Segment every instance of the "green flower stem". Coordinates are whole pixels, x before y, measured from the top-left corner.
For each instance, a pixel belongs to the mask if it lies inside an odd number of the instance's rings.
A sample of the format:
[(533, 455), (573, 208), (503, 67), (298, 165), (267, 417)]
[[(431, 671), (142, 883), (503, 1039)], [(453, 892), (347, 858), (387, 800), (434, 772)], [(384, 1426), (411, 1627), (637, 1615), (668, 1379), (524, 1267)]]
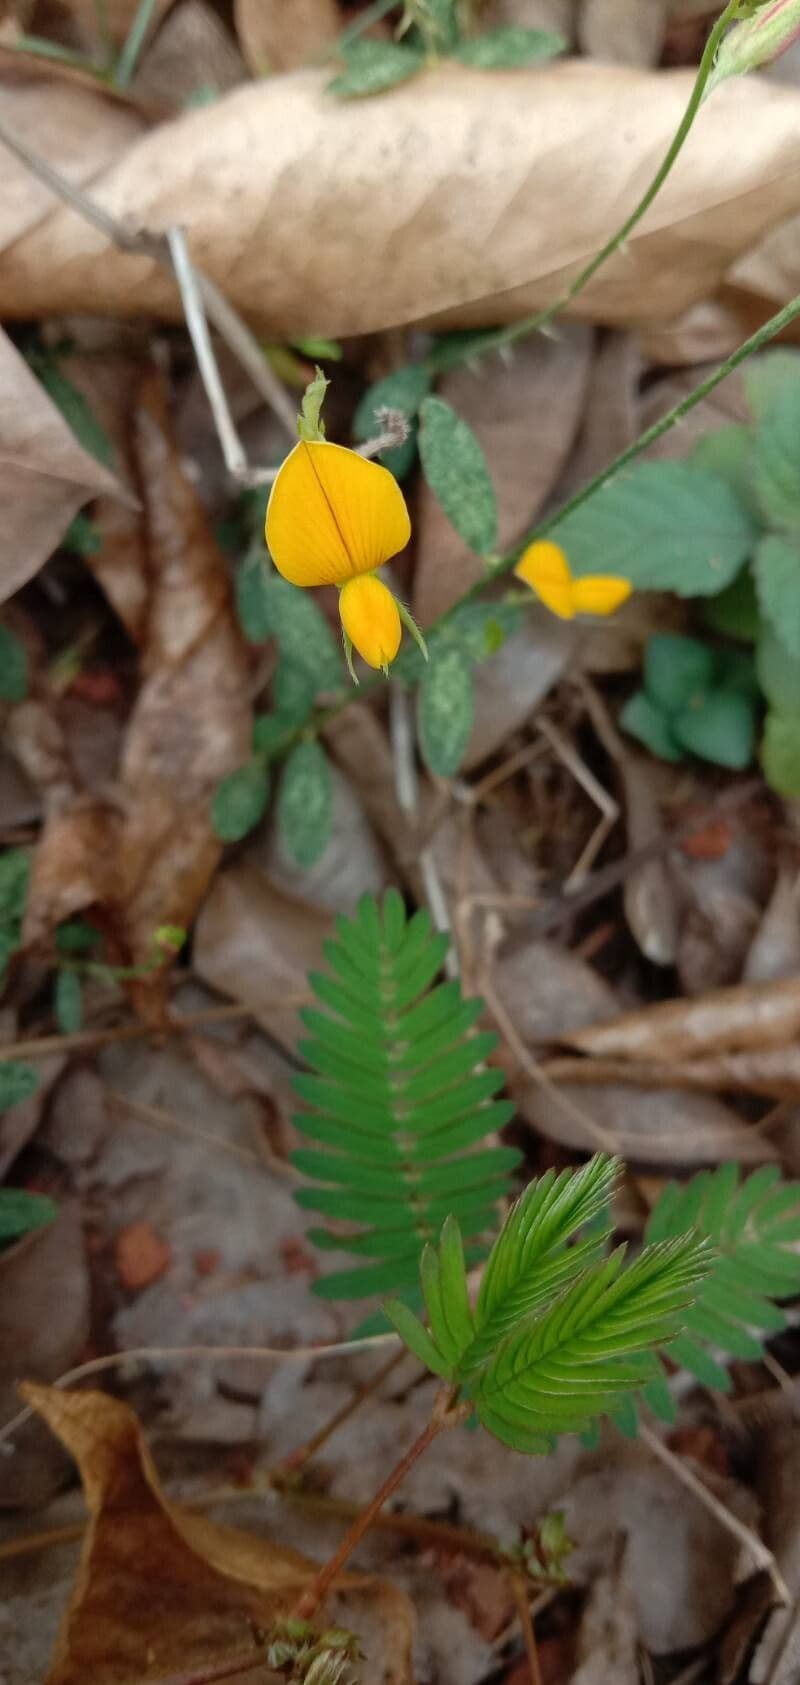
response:
[[(715, 370), (662, 417), (648, 428), (607, 467), (596, 475), (563, 506), (530, 530), (513, 549), (500, 558), (492, 572), (478, 581), (425, 631), (426, 640), (441, 631), (463, 605), (479, 598), (488, 584), (510, 572), (524, 549), (531, 543), (549, 534), (560, 521), (582, 506), (669, 431), (743, 363), (765, 346), (800, 316), (800, 293), (745, 341)], [(354, 699), (349, 692), (342, 692), (339, 698), (317, 714), (314, 724), (317, 732)], [(376, 677), (367, 680), (360, 686), (360, 696), (364, 695), (381, 680)]]
[(729, 24), (739, 16), (741, 0), (729, 0), (710, 34), (701, 59), (693, 89), (682, 119), (665, 156), (639, 203), (607, 243), (589, 262), (561, 295), (549, 306), (510, 325), (470, 338), (470, 344), (461, 351), (455, 348), (449, 354), (445, 348), (440, 360), (435, 349), (428, 357), (427, 366), (435, 373), (513, 344), (546, 327), (573, 301), (600, 269), (621, 247), (650, 207), (670, 173), (688, 137), (705, 94), (719, 47)]
[(156, 0), (140, 0), (126, 39), (121, 50), (114, 74), (115, 85), (121, 89), (127, 89), (130, 85), (154, 13)]

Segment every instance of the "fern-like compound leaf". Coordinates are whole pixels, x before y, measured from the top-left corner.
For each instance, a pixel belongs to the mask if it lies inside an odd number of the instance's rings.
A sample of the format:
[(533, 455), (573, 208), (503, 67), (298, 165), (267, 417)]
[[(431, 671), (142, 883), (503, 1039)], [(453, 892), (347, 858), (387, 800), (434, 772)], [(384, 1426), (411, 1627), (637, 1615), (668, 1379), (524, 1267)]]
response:
[(691, 1235), (647, 1249), (632, 1265), (623, 1270), (624, 1247), (583, 1273), (541, 1316), (523, 1320), (478, 1375), (470, 1391), (479, 1419), (498, 1438), (515, 1448), (528, 1451), (549, 1450), (558, 1434), (586, 1430), (600, 1414), (616, 1412), (627, 1394), (637, 1391), (658, 1368), (652, 1350), (675, 1336), (707, 1267), (706, 1248)]
[(474, 1031), (483, 1003), (463, 998), (457, 983), (436, 981), (448, 946), (423, 911), (408, 918), (400, 895), (390, 890), (381, 904), (364, 896), (354, 918), (337, 920), (335, 938), (324, 947), (329, 971), (309, 978), (320, 1005), (301, 1013), (308, 1036), (297, 1049), (310, 1068), (296, 1079), (296, 1088), (307, 1107), (293, 1121), (315, 1145), (298, 1149), (292, 1161), (309, 1181), (296, 1195), (301, 1206), (347, 1226), (342, 1232), (328, 1228), (311, 1230), (310, 1237), (320, 1248), (342, 1250), (365, 1262), (321, 1279), (315, 1290), (326, 1297), (356, 1297), (407, 1290), (417, 1283), (421, 1251), (434, 1239), (448, 1214), (458, 1219), (474, 1257), (477, 1238), (495, 1221), (495, 1204), (509, 1192), (509, 1174), (521, 1156), (513, 1148), (479, 1144), (509, 1121), (514, 1108), (495, 1097), (502, 1086), (502, 1072), (480, 1067), (496, 1045), (494, 1035)]
[(778, 1167), (764, 1166), (742, 1181), (739, 1165), (727, 1163), (716, 1170), (699, 1173), (685, 1185), (669, 1184), (664, 1190), (648, 1224), (647, 1240), (658, 1243), (692, 1226), (709, 1238), (715, 1254), (711, 1268), (684, 1320), (684, 1331), (669, 1347), (669, 1356), (709, 1387), (729, 1391), (731, 1381), (719, 1355), (760, 1359), (765, 1337), (785, 1327), (785, 1317), (774, 1301), (800, 1292), (800, 1255), (792, 1247), (800, 1238), (800, 1182), (781, 1182)]

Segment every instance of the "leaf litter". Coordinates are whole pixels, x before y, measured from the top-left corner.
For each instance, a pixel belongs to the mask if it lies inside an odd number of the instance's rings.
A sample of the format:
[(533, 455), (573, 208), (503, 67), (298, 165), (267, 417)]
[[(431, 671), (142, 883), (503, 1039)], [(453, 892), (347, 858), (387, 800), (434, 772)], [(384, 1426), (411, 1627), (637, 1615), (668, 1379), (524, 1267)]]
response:
[[(294, 1194), (291, 1076), (309, 988), (337, 914), (392, 883), (451, 923), (467, 989), (484, 990), (529, 1175), (611, 1144), (629, 1167), (614, 1219), (635, 1243), (666, 1179), (730, 1161), (797, 1169), (798, 1058), (796, 817), (789, 807), (718, 817), (719, 786), (616, 747), (607, 724), (653, 630), (686, 630), (686, 608), (664, 594), (635, 596), (615, 621), (576, 631), (535, 610), (476, 671), (473, 735), (454, 779), (421, 773), (412, 792), (383, 693), (344, 709), (325, 726), (333, 790), (330, 840), (310, 870), (291, 863), (273, 820), (225, 854), (210, 820), (215, 787), (248, 759), (253, 713), (272, 688), (275, 643), (247, 649), (234, 615), (229, 552), (242, 556), (241, 521), (192, 369), (173, 281), (146, 253), (123, 254), (5, 154), (0, 195), (0, 308), (10, 329), (0, 459), (7, 509), (3, 621), (26, 646), (30, 693), (4, 710), (2, 841), (33, 848), (24, 938), (7, 974), (9, 1026), (35, 1041), (53, 1029), (47, 985), (56, 926), (87, 917), (111, 961), (140, 975), (85, 988), (86, 1020), (107, 1044), (36, 1060), (39, 1089), (2, 1116), (3, 1176), (57, 1198), (58, 1219), (0, 1255), (3, 1420), (14, 1414), (19, 1379), (79, 1463), (91, 1513), (70, 1601), (72, 1562), (46, 1543), (8, 1564), (12, 1592), (2, 1646), (9, 1682), (163, 1678), (245, 1644), (340, 1536), (325, 1506), (363, 1501), (426, 1418), (431, 1398), (406, 1365), (319, 1450), (297, 1502), (269, 1492), (269, 1473), (353, 1400), (381, 1355), (279, 1364), (225, 1356), (122, 1367), (112, 1385), (135, 1404), (165, 1472), (163, 1485), (125, 1402), (47, 1386), (88, 1355), (187, 1345), (314, 1346), (348, 1335), (364, 1307), (334, 1307), (311, 1291), (328, 1260), (311, 1245)], [(405, 326), (490, 327), (549, 301), (619, 220), (619, 207), (655, 166), (685, 101), (690, 75), (654, 69), (670, 9), (652, 0), (494, 0), (494, 21), (563, 31), (584, 59), (499, 80), (450, 64), (380, 98), (336, 106), (322, 62), (343, 23), (333, 0), (295, 0), (292, 9), (238, 0), (228, 21), (198, 0), (155, 7), (130, 95), (3, 41), (0, 117), (131, 228), (186, 224), (192, 253), (268, 344), (280, 378), (301, 386), (319, 357), (333, 376), (337, 439), (370, 375), (425, 356), (431, 341)], [(797, 168), (797, 90), (754, 77), (716, 96), (653, 213), (580, 301), (583, 321), (443, 376), (436, 391), (473, 425), (493, 472), (504, 549), (605, 465), (749, 329), (754, 309), (789, 296)], [(598, 1452), (571, 1443), (525, 1468), (493, 1442), (456, 1433), (405, 1483), (405, 1512), (520, 1540), (555, 1506), (567, 1512), (570, 1588), (535, 1616), (546, 1685), (670, 1679), (728, 1642), (759, 1685), (791, 1678), (793, 1630), (780, 1610), (742, 1639), (731, 1613), (747, 1601), (729, 1536), (638, 1448), (609, 1435)], [(341, 1619), (361, 1635), (365, 1682), (528, 1682), (505, 1572), (376, 1528), (341, 1599)], [(420, 477), (408, 482), (416, 542), (397, 572), (423, 627), (483, 574)], [(711, 1444), (708, 1484), (753, 1523), (753, 1470), (733, 1422), (740, 1399), (775, 1380), (760, 1366), (737, 1361), (732, 1407), (677, 1382), (687, 1445)], [(14, 1545), (19, 1510), (29, 1531), (81, 1513), (56, 1439), (32, 1422), (0, 1469), (3, 1543)], [(754, 1428), (766, 1532), (794, 1588), (796, 1541), (785, 1502), (794, 1442)], [(83, 447), (25, 359), (35, 338), (87, 401), (111, 447), (110, 468)], [(284, 428), (218, 347), (224, 381), (253, 460), (272, 466), (285, 450)], [(732, 379), (653, 455), (684, 457), (694, 437), (746, 414), (741, 383)], [(52, 39), (98, 54), (96, 7), (71, 0)], [(188, 930), (185, 963), (153, 950), (153, 932), (168, 924)], [(134, 17), (130, 0), (108, 0), (108, 33), (118, 52)], [(218, 1012), (240, 1016), (177, 1034), (174, 1015)], [(725, 829), (725, 847), (682, 846), (696, 804), (698, 837)], [(790, 1387), (797, 1361), (793, 1327), (774, 1343)], [(90, 542), (79, 556), (62, 545), (79, 510)], [(595, 790), (611, 817), (594, 866)], [(157, 1035), (125, 1041), (131, 1009)], [(732, 127), (748, 132), (748, 150), (730, 149)], [(587, 706), (589, 674), (603, 707)]]

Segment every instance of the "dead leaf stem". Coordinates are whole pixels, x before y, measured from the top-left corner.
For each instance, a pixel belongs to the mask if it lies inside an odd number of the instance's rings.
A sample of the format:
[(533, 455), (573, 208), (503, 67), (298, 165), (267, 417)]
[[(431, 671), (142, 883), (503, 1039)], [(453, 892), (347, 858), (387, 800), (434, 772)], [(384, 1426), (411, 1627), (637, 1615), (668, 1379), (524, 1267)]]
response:
[(530, 1678), (530, 1685), (543, 1685), (534, 1628), (529, 1599), (529, 1586), (523, 1576), (514, 1575), (510, 1578), (514, 1599), (518, 1614), (524, 1643)]

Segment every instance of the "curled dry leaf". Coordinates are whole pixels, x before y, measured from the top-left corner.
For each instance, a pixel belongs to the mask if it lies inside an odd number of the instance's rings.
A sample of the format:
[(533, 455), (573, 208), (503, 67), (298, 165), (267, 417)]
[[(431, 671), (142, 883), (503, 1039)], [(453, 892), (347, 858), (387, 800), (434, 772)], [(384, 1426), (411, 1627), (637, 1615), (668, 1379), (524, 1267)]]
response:
[(254, 864), (245, 861), (218, 874), (197, 921), (193, 954), (194, 969), (204, 982), (250, 1007), (260, 1024), (287, 1047), (293, 1049), (301, 1031), (298, 1008), (311, 1001), (306, 972), (322, 965), (322, 946), (331, 929), (331, 916), (283, 895)]
[[(162, 923), (189, 928), (223, 851), (211, 825), (210, 802), (220, 780), (247, 758), (250, 735), (246, 656), (234, 616), (225, 561), (212, 538), (202, 506), (184, 475), (169, 432), (165, 393), (153, 375), (144, 380), (136, 413), (135, 457), (143, 492), (151, 585), (142, 650), (142, 686), (128, 726), (114, 803), (75, 803), (49, 820), (35, 856), (24, 931), (26, 942), (38, 940), (58, 921), (95, 901), (104, 907), (122, 954), (135, 965), (152, 963), (154, 934)], [(158, 972), (134, 985), (142, 1000), (159, 1001)]]
[[(95, 173), (92, 190), (110, 213), (137, 226), (185, 225), (193, 253), (239, 309), (272, 334), (354, 334), (423, 319), (450, 326), (507, 320), (553, 300), (579, 266), (609, 238), (660, 162), (684, 112), (692, 83), (689, 72), (671, 76), (581, 62), (510, 74), (473, 71), (452, 64), (429, 70), (378, 99), (338, 103), (326, 92), (327, 70), (253, 83), (118, 148), (117, 162)], [(672, 317), (719, 284), (735, 260), (796, 207), (800, 144), (800, 94), (753, 78), (727, 82), (701, 110), (693, 137), (648, 217), (581, 298), (580, 314), (635, 325)], [(122, 253), (66, 206), (50, 205), (20, 239), (18, 174), (9, 190), (5, 170), (0, 188), (0, 311), (7, 316), (36, 316), (62, 310), (179, 316), (177, 291), (168, 273), (147, 257)], [(54, 124), (41, 136), (34, 110), (17, 130), (58, 163), (63, 136)], [(92, 125), (93, 102), (82, 89), (84, 124)], [(748, 147), (730, 147), (731, 132), (747, 133)]]
[(242, 51), (250, 69), (255, 76), (299, 68), (312, 62), (332, 44), (342, 27), (342, 18), (335, 0), (234, 0), (234, 21)]
[[(90, 1330), (90, 1284), (84, 1249), (80, 1210), (76, 1202), (62, 1202), (53, 1222), (28, 1234), (0, 1257), (0, 1421), (14, 1417), (19, 1407), (17, 1385), (23, 1377), (49, 1382), (78, 1361), (83, 1353)], [(15, 1440), (14, 1456), (0, 1458), (0, 1504), (20, 1506), (40, 1503), (49, 1497), (63, 1470), (63, 1458), (37, 1424), (28, 1424)], [(54, 1291), (57, 1282), (58, 1310), (54, 1315)]]
[[(627, 1087), (617, 1064), (587, 1059), (585, 1081), (582, 1070), (575, 1078), (578, 1061), (553, 1061), (542, 1067), (543, 1083), (528, 1083), (514, 1090), (522, 1117), (541, 1134), (565, 1147), (580, 1151), (611, 1150), (637, 1166), (710, 1166), (732, 1159), (750, 1165), (768, 1162), (778, 1157), (770, 1141), (745, 1123), (710, 1092), (681, 1091), (683, 1067), (655, 1073), (655, 1081), (649, 1082), (649, 1069), (636, 1065)], [(709, 1090), (725, 1085), (718, 1083), (697, 1084)]]
[[(0, 330), (0, 499), (4, 511), (0, 544), (0, 601), (4, 601), (29, 580), (56, 548), (74, 515), (88, 499), (99, 494), (123, 496), (123, 489), (116, 476), (86, 452), (10, 340)], [(3, 153), (2, 173), (5, 178), (6, 157)]]
[(800, 980), (796, 977), (763, 984), (742, 985), (714, 991), (696, 999), (669, 1001), (629, 1012), (611, 1022), (585, 1027), (562, 1038), (583, 1052), (601, 1057), (648, 1060), (658, 1063), (685, 1059), (728, 1049), (760, 1049), (786, 1046), (800, 1033)]
[[(505, 552), (530, 528), (556, 482), (573, 443), (585, 398), (591, 365), (592, 335), (584, 325), (562, 326), (557, 339), (539, 339), (518, 348), (508, 365), (494, 358), (478, 371), (468, 368), (454, 370), (439, 383), (437, 391), (473, 429), (486, 455), (495, 489), (499, 514), (497, 549)], [(424, 479), (420, 486), (415, 525), (417, 559), (414, 584), (414, 615), (423, 627), (435, 620), (485, 573), (485, 565), (460, 538)], [(542, 426), (542, 416), (548, 417), (546, 431)]]
[[(287, 1612), (316, 1566), (300, 1554), (252, 1534), (215, 1524), (166, 1500), (157, 1473), (135, 1416), (124, 1404), (100, 1392), (69, 1392), (28, 1384), (23, 1394), (79, 1464), (90, 1519), (73, 1592), (45, 1685), (114, 1685), (131, 1678), (144, 1685), (258, 1650), (257, 1636)], [(410, 1646), (414, 1616), (404, 1594), (372, 1576), (349, 1576), (341, 1580), (335, 1615), (340, 1625), (356, 1624), (360, 1592), (368, 1593), (379, 1634), (385, 1643), (384, 1672), (366, 1662), (371, 1685), (410, 1685)]]
[(785, 1046), (749, 1049), (660, 1062), (651, 1053), (648, 1059), (590, 1057), (583, 1059), (560, 1059), (549, 1062), (543, 1069), (551, 1083), (584, 1085), (597, 1083), (622, 1084), (645, 1088), (680, 1089), (698, 1092), (749, 1092), (773, 1099), (800, 1099), (800, 1046), (791, 1043)]

